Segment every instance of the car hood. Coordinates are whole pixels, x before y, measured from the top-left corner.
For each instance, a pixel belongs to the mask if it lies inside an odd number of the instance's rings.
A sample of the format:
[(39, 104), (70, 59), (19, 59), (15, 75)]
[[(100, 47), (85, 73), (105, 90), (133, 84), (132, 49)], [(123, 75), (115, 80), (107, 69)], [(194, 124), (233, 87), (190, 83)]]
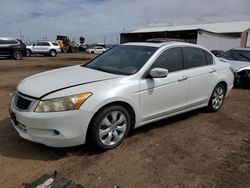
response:
[(89, 84), (94, 82), (98, 82), (106, 80), (114, 79), (123, 76), (103, 72), (83, 67), (79, 65), (77, 66), (63, 68), (45, 72), (29, 77), (21, 81), (17, 88), (18, 92), (37, 98), (40, 98), (49, 93), (50, 93), (71, 87), (77, 86), (85, 84)]
[(250, 68), (250, 62), (239, 61), (231, 60), (227, 60), (228, 62), (231, 66), (235, 72), (236, 72), (243, 68), (247, 68), (247, 66), (249, 70)]

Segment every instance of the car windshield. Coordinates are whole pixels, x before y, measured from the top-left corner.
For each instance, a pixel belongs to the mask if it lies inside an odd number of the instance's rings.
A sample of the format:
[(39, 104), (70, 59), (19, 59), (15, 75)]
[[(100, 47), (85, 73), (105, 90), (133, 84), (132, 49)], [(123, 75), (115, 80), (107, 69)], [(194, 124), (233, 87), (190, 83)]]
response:
[(250, 49), (249, 51), (247, 50), (229, 50), (229, 51), (225, 53), (222, 57), (226, 59), (231, 60), (241, 61), (250, 62)]
[(154, 47), (141, 46), (127, 45), (120, 45), (118, 46), (113, 48), (101, 55), (96, 58), (87, 64), (82, 66), (89, 68), (98, 70), (114, 74), (129, 75), (136, 74), (134, 73), (138, 72), (141, 68), (154, 53), (158, 48)]

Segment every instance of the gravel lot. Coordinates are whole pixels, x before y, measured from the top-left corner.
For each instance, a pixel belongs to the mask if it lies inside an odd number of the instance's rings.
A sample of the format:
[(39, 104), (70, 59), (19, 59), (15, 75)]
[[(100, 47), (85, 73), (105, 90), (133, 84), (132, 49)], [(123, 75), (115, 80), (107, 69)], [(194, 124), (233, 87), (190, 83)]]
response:
[(11, 125), (8, 109), (12, 96), (15, 92), (16, 85), (24, 78), (39, 72), (62, 67), (84, 63), (95, 56), (77, 53), (79, 54), (60, 54), (56, 57), (27, 57), (20, 61), (0, 59), (0, 175), (0, 187), (22, 187), (45, 173), (50, 173), (56, 170), (63, 176), (87, 187), (103, 187), (112, 188), (117, 185), (122, 188), (135, 187), (209, 187), (223, 187), (228, 188), (243, 187), (250, 188), (250, 90), (234, 89), (227, 98), (221, 110), (216, 113), (209, 113), (202, 109), (150, 124), (141, 128), (132, 131), (128, 138), (116, 149), (102, 153), (96, 153), (85, 146), (79, 146), (71, 148), (51, 148), (21, 139)]

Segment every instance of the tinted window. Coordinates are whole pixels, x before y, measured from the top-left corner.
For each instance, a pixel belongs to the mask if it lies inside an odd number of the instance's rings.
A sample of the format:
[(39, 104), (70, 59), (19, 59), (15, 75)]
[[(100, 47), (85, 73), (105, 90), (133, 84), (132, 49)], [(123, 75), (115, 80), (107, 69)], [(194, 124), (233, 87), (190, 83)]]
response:
[(143, 46), (125, 45), (120, 45), (118, 46), (113, 48), (101, 55), (96, 58), (89, 63), (85, 65), (85, 67), (98, 70), (115, 74), (130, 75), (134, 74), (140, 70), (141, 68), (154, 53), (158, 48), (152, 47)]
[(51, 43), (55, 46), (58, 46), (58, 43), (55, 42)]
[(205, 51), (204, 50), (207, 62), (208, 66), (209, 65), (213, 64), (213, 56), (207, 52)]
[(10, 40), (0, 40), (0, 44), (10, 44)]
[(226, 52), (222, 57), (229, 60), (244, 61), (250, 62), (250, 51), (246, 50), (231, 50), (227, 52)]
[(204, 52), (202, 49), (189, 47), (185, 47), (184, 50), (188, 68), (200, 67), (201, 66), (207, 65), (207, 64)]
[(153, 65), (153, 68), (157, 67), (158, 68), (163, 68), (168, 69), (169, 73), (170, 72), (181, 70), (183, 69), (183, 59), (182, 52), (181, 48), (171, 48), (173, 49), (169, 49), (162, 53), (155, 61)]
[(49, 46), (51, 45), (47, 42), (37, 42), (37, 46)]

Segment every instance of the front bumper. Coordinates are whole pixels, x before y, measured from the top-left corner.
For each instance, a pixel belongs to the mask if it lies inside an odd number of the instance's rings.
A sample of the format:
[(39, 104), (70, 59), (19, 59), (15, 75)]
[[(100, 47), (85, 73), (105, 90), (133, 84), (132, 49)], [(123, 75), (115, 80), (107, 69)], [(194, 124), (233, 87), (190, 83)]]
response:
[(10, 110), (11, 117), (13, 126), (22, 138), (49, 146), (54, 147), (66, 147), (80, 145), (85, 143), (86, 137), (87, 128), (92, 117), (93, 113), (88, 111), (78, 110), (60, 112), (42, 113), (38, 113), (31, 111), (26, 112), (18, 110), (15, 105), (12, 99)]

